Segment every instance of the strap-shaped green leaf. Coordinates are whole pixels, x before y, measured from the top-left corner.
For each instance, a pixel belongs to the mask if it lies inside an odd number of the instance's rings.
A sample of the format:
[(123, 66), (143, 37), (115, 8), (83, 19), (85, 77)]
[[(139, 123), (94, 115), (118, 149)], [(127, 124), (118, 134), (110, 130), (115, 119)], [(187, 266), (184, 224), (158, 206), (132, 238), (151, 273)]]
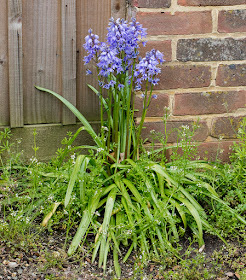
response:
[(87, 209), (83, 211), (83, 216), (77, 231), (72, 241), (68, 250), (68, 255), (72, 255), (76, 250), (80, 243), (83, 237), (87, 231), (90, 224), (95, 211), (96, 211), (97, 207), (98, 204), (101, 196), (101, 192), (98, 192), (97, 194), (92, 197), (90, 202), (88, 205)]
[(70, 103), (70, 102), (60, 95), (48, 89), (43, 88), (38, 86), (35, 86), (38, 90), (49, 93), (56, 97), (57, 98), (72, 111), (75, 116), (79, 119), (84, 126), (87, 131), (92, 137), (98, 146), (98, 147), (102, 147), (103, 145), (101, 141), (89, 123), (86, 119), (78, 110), (75, 106)]

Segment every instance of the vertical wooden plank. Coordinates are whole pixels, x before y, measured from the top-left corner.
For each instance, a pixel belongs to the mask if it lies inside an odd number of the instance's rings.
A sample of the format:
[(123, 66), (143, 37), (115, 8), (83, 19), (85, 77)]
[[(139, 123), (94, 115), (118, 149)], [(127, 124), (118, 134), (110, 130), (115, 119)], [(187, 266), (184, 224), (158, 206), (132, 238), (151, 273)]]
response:
[[(97, 1), (99, 0), (78, 0), (76, 5), (77, 19), (77, 85), (77, 106), (80, 111), (86, 116), (88, 120), (99, 120), (99, 101), (97, 96), (90, 90), (88, 88), (87, 84), (91, 84), (97, 87), (97, 77), (92, 65), (84, 65), (83, 58), (86, 54), (83, 47), (85, 37), (88, 33), (88, 29), (92, 27), (93, 33), (98, 34), (101, 41), (104, 41), (107, 31), (107, 27), (109, 20), (111, 16), (111, 1), (109, 0)], [(85, 73), (87, 68), (93, 71), (93, 76), (90, 75), (86, 76)]]
[[(62, 91), (63, 97), (69, 101), (76, 106), (76, 0), (62, 0), (62, 13), (61, 17), (62, 21)], [(72, 124), (76, 123), (76, 118), (74, 115), (67, 107), (63, 105), (62, 112), (62, 122), (65, 126), (65, 124)]]
[(23, 63), (24, 93), (24, 123), (27, 124), (50, 123), (61, 123), (61, 103), (52, 96), (48, 94), (40, 92), (33, 87), (36, 85), (52, 90), (60, 94), (62, 93), (61, 44), (61, 0), (22, 0), (23, 6), (23, 47), (24, 59)]
[(23, 125), (23, 75), (22, 77), (23, 62), (22, 55), (23, 57), (22, 48), (22, 0), (8, 0), (8, 42), (9, 64), (9, 90), (10, 112), (10, 123), (11, 127), (22, 127)]
[(126, 18), (126, 11), (127, 13), (126, 8), (127, 8), (126, 5), (127, 4), (125, 0), (111, 0), (111, 13), (112, 17), (116, 19), (119, 18)]
[(7, 57), (8, 51), (8, 10), (7, 1), (5, 0), (0, 0), (0, 8), (1, 6), (0, 13), (0, 86), (1, 84), (0, 93), (0, 126), (3, 125), (9, 125), (9, 110), (8, 81), (8, 55)]

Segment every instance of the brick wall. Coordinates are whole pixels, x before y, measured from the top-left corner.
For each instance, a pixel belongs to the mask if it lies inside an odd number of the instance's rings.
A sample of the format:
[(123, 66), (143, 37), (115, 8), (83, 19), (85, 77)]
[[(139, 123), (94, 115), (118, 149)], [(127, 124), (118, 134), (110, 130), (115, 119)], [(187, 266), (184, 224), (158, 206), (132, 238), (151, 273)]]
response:
[[(176, 128), (182, 125), (191, 125), (199, 116), (200, 122), (199, 132), (195, 139), (201, 143), (199, 148), (201, 156), (215, 159), (219, 142), (222, 149), (220, 155), (221, 160), (228, 160), (228, 154), (230, 150), (230, 145), (234, 142), (239, 122), (246, 113), (245, 107), (246, 101), (246, 0), (132, 0), (131, 7), (128, 12), (130, 16), (135, 16), (148, 30), (148, 44), (144, 51), (153, 48), (160, 49), (165, 55), (166, 62), (162, 67), (161, 81), (155, 89), (158, 98), (152, 102), (147, 116), (144, 137), (148, 137), (150, 130), (154, 129), (163, 132), (164, 127), (161, 118), (164, 113), (164, 107), (169, 107), (171, 116), (168, 122), (168, 129)], [(170, 142), (175, 142), (175, 133), (172, 133), (169, 139)], [(136, 99), (140, 109), (141, 100)], [(218, 140), (223, 137), (222, 141)]]

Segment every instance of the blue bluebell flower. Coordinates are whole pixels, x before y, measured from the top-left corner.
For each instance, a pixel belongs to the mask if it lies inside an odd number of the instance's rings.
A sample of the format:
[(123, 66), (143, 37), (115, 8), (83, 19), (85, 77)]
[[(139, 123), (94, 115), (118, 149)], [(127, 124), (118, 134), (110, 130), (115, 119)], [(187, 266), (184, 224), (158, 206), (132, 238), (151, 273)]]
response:
[(99, 40), (99, 36), (94, 34), (93, 34), (91, 29), (89, 29), (89, 35), (86, 36), (85, 39), (86, 42), (85, 43), (83, 46), (87, 52), (88, 54), (88, 55), (84, 57), (84, 60), (85, 64), (88, 64), (91, 60), (97, 58), (95, 57), (99, 54), (101, 47), (102, 43)]
[[(85, 64), (89, 63), (93, 59), (96, 63), (98, 70), (98, 79), (101, 80), (100, 86), (108, 89), (115, 86), (115, 81), (108, 81), (113, 74), (117, 80), (117, 75), (124, 75), (129, 85), (131, 84), (132, 74), (133, 77), (135, 90), (140, 90), (143, 81), (147, 81), (154, 86), (160, 81), (156, 77), (161, 71), (158, 65), (164, 62), (163, 55), (161, 52), (153, 50), (146, 53), (146, 57), (138, 59), (139, 51), (139, 45), (144, 37), (146, 37), (146, 29), (133, 18), (130, 23), (123, 19), (119, 19), (115, 20), (111, 17), (109, 24), (106, 44), (99, 41), (98, 35), (93, 34), (91, 29), (89, 30), (89, 34), (85, 39), (84, 47), (87, 52), (87, 56), (84, 57)], [(122, 80), (117, 87), (120, 91), (124, 86)], [(86, 74), (91, 74), (91, 71), (87, 69)], [(142, 42), (144, 46), (147, 42)], [(135, 67), (133, 74), (133, 67)]]
[(139, 53), (138, 48), (139, 50), (139, 45), (140, 39), (139, 37), (143, 38), (146, 37), (146, 29), (139, 23), (134, 19), (129, 23), (123, 19), (119, 19), (115, 20), (111, 17), (108, 29), (107, 40), (108, 44), (112, 49), (116, 50), (119, 55), (123, 60), (125, 67), (127, 67), (132, 64), (134, 59), (136, 58)]
[(143, 81), (147, 81), (151, 83), (152, 85), (156, 85), (158, 83), (159, 79), (155, 78), (161, 71), (161, 69), (157, 66), (160, 64), (164, 61), (163, 54), (160, 52), (153, 49), (151, 51), (146, 53), (146, 57), (142, 58), (136, 66), (136, 70), (134, 74), (136, 78), (136, 84), (140, 87)]
[(92, 75), (92, 71), (88, 69), (86, 69), (86, 75)]
[(124, 88), (124, 85), (122, 84), (118, 84), (118, 89), (120, 90)]

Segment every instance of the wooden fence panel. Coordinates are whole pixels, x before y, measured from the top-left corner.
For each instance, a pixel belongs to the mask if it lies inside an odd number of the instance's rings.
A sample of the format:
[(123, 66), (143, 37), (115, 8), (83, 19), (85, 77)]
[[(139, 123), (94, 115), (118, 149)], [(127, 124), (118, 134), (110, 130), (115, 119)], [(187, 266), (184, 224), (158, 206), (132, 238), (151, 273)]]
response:
[(62, 56), (61, 43), (61, 9), (60, 0), (23, 0), (23, 47), (24, 61), (23, 65), (24, 91), (24, 123), (27, 124), (50, 123), (61, 123), (61, 103), (52, 96), (48, 94), (42, 93), (34, 89), (34, 85), (38, 85), (52, 90), (61, 94), (62, 89), (61, 72), (61, 60)]
[[(124, 10), (123, 0), (5, 0), (0, 0), (0, 81), (1, 85), (0, 96), (0, 125), (9, 125), (13, 127), (20, 127), (31, 124), (46, 124), (53, 123), (72, 124), (76, 123), (76, 119), (70, 111), (51, 95), (40, 92), (33, 87), (36, 85), (50, 89), (62, 95), (78, 108), (88, 120), (99, 120), (99, 101), (97, 96), (88, 88), (87, 84), (97, 85), (97, 75), (92, 65), (84, 65), (83, 58), (86, 54), (83, 48), (84, 39), (91, 27), (94, 33), (98, 34), (101, 40), (105, 40), (106, 30), (111, 14), (122, 14)], [(94, 76), (85, 76), (86, 68), (93, 70)]]
[(11, 127), (22, 127), (23, 125), (23, 70), (22, 44), (22, 0), (8, 0), (8, 44), (9, 66), (9, 85), (10, 119), (10, 123)]
[(0, 86), (1, 84), (0, 93), (0, 125), (9, 125), (9, 106), (8, 85), (8, 60), (7, 62), (8, 56), (8, 26), (7, 21), (8, 23), (8, 17), (7, 19), (8, 14), (7, 1), (5, 0), (0, 0), (0, 8), (1, 6), (0, 13)]
[[(77, 13), (77, 76), (77, 107), (89, 120), (93, 120), (98, 119), (99, 113), (99, 101), (97, 96), (92, 91), (88, 89), (87, 84), (91, 84), (96, 85), (96, 73), (94, 68), (90, 65), (84, 65), (83, 58), (86, 54), (83, 48), (84, 40), (85, 37), (88, 33), (88, 29), (92, 27), (93, 33), (100, 35), (100, 40), (104, 40), (107, 32), (106, 28), (110, 17), (111, 17), (111, 1), (109, 0), (97, 1), (99, 0), (85, 0), (83, 1), (77, 1), (77, 5), (76, 9)], [(93, 72), (93, 76), (85, 76), (85, 72), (88, 67)]]
[[(62, 95), (69, 101), (76, 106), (76, 0), (62, 0), (62, 12), (61, 16), (62, 20), (62, 88)], [(76, 123), (76, 118), (72, 112), (65, 106), (63, 104), (62, 124), (72, 124)]]

